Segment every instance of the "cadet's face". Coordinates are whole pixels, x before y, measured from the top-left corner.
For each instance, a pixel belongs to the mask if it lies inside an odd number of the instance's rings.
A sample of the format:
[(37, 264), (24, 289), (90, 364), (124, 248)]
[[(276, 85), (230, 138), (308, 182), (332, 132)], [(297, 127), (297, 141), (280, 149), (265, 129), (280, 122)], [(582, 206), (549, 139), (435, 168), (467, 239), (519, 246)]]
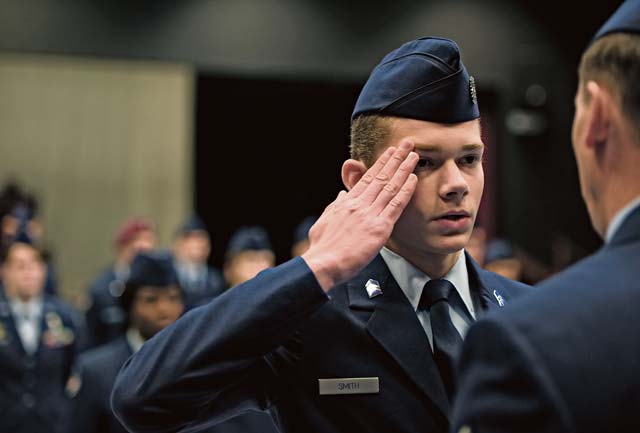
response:
[(196, 231), (180, 239), (178, 243), (179, 254), (182, 259), (190, 262), (199, 263), (203, 263), (207, 261), (210, 253), (210, 243), (209, 236), (204, 232)]
[(244, 282), (254, 277), (260, 272), (275, 265), (275, 261), (273, 253), (267, 250), (256, 250), (252, 251), (244, 251), (233, 258), (230, 263), (226, 266), (224, 271), (225, 277), (230, 287), (232, 287)]
[(141, 287), (137, 291), (131, 307), (131, 322), (140, 332), (146, 339), (150, 338), (158, 332), (178, 319), (184, 310), (184, 306), (180, 290), (173, 286), (163, 288)]
[(390, 246), (405, 256), (431, 254), (450, 254), (458, 251), (465, 246), (471, 234), (483, 191), (484, 181), (482, 158), (484, 147), (481, 137), (479, 121), (475, 120), (452, 125), (435, 123), (409, 119), (395, 119), (389, 142), (396, 147), (402, 140), (409, 139), (413, 142), (420, 159), (415, 172), (419, 180), (414, 195), (395, 226), (390, 241)]
[(135, 253), (148, 251), (152, 250), (155, 246), (156, 242), (156, 237), (154, 231), (141, 231), (136, 237), (133, 241), (131, 245), (132, 250), (136, 252)]
[(6, 291), (9, 296), (17, 296), (25, 301), (41, 293), (44, 285), (46, 274), (46, 267), (37, 251), (29, 245), (19, 243), (12, 246), (2, 270), (2, 276)]

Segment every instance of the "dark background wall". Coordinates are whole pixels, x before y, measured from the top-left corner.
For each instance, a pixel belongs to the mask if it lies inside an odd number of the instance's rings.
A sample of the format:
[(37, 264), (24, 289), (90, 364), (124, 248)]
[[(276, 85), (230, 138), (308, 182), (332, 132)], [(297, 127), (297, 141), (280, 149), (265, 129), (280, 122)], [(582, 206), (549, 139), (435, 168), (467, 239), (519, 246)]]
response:
[[(262, 215), (282, 232), (307, 211), (323, 207), (340, 187), (338, 167), (345, 156), (347, 119), (359, 88), (382, 55), (407, 40), (426, 35), (450, 36), (460, 44), (466, 65), (476, 77), (479, 88), (495, 94), (496, 232), (507, 236), (547, 263), (553, 260), (551, 244), (564, 236), (585, 253), (597, 247), (598, 241), (591, 228), (579, 194), (575, 165), (569, 144), (578, 58), (592, 34), (621, 1), (586, 2), (573, 0), (561, 3), (547, 0), (517, 2), (502, 0), (365, 1), (309, 0), (92, 1), (2, 0), (0, 18), (0, 50), (123, 58), (168, 60), (192, 64), (202, 77), (198, 80), (196, 125), (197, 165), (196, 202), (222, 243), (228, 237), (233, 226), (261, 220)], [(239, 145), (220, 138), (237, 136), (262, 144), (248, 151), (242, 161), (221, 158), (219, 149)], [(308, 194), (296, 196), (293, 206), (287, 204), (286, 194), (288, 182), (306, 183)], [(538, 107), (525, 96), (532, 85), (541, 85), (547, 97)], [(264, 172), (265, 156), (275, 154), (283, 164)], [(214, 177), (224, 167), (239, 165), (236, 176)], [(243, 208), (242, 217), (226, 218), (224, 208)], [(282, 144), (282, 135), (301, 137), (296, 146)], [(282, 113), (278, 121), (263, 121), (265, 112), (275, 112)], [(276, 110), (268, 101), (275, 97), (281, 103)], [(539, 128), (526, 125), (538, 119), (544, 124)], [(204, 131), (203, 124), (216, 125)]]

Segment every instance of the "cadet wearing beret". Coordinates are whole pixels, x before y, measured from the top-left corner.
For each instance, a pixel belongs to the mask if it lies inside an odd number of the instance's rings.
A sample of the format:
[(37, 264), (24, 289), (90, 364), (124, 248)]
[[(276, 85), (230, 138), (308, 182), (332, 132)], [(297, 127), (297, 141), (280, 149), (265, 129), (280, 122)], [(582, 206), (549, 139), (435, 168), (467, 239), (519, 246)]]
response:
[(197, 216), (192, 216), (179, 228), (174, 238), (173, 251), (174, 265), (182, 288), (185, 294), (187, 309), (206, 303), (223, 292), (226, 286), (221, 272), (207, 264), (211, 249), (211, 241), (209, 231), (203, 221)]
[(268, 410), (282, 432), (444, 432), (448, 431), (452, 360), (469, 324), (486, 309), (499, 308), (528, 288), (480, 269), (463, 250), (473, 227), (483, 188), (482, 143), (474, 82), (461, 61), (456, 43), (442, 38), (425, 38), (408, 42), (387, 55), (372, 72), (357, 101), (352, 120), (351, 158), (343, 164), (342, 179), (349, 192), (341, 191), (310, 230), (310, 247), (304, 254), (231, 289), (206, 306), (191, 312), (152, 340), (128, 362), (117, 379), (112, 401), (117, 414), (132, 432), (189, 431), (247, 410)]
[(582, 191), (593, 226), (606, 243), (596, 253), (543, 283), (531, 295), (480, 321), (470, 330), (461, 359), (459, 389), (454, 411), (454, 431), (470, 433), (534, 432), (539, 433), (573, 432), (588, 433), (640, 432), (640, 314), (640, 183), (638, 179), (640, 158), (640, 0), (624, 2), (599, 31), (583, 55), (579, 69), (579, 81), (572, 137)]
[(75, 314), (72, 308), (55, 297), (44, 293), (46, 266), (39, 249), (22, 233), (1, 254), (0, 315), (0, 431), (15, 433), (39, 433), (43, 432), (66, 433), (72, 404), (71, 398), (77, 389), (77, 380), (71, 372), (76, 359), (78, 340), (78, 323), (74, 320)]

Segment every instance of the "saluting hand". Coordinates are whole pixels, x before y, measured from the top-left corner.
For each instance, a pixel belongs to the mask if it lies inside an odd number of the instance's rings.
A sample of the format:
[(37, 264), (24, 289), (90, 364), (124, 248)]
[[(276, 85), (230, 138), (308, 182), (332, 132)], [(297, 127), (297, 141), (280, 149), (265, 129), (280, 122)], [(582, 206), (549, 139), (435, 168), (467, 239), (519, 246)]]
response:
[(302, 257), (313, 272), (322, 288), (326, 292), (336, 285), (352, 278), (368, 264), (380, 250), (390, 236), (395, 223), (410, 200), (416, 187), (417, 179), (413, 172), (419, 157), (413, 150), (413, 143), (405, 140), (397, 147), (388, 147), (374, 164), (353, 187), (349, 192), (341, 191), (334, 202), (330, 204), (310, 230), (309, 235), (310, 247)]

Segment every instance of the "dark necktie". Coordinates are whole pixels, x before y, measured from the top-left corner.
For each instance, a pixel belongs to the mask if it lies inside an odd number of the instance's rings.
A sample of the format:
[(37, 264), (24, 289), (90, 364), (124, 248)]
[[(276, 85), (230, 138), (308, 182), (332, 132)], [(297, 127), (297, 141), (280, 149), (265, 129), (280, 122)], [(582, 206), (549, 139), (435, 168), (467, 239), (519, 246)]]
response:
[(419, 310), (427, 310), (429, 314), (433, 338), (433, 346), (434, 358), (439, 370), (449, 398), (451, 400), (454, 388), (454, 362), (458, 351), (462, 343), (462, 338), (453, 324), (450, 316), (449, 305), (449, 297), (455, 288), (451, 282), (443, 279), (429, 280), (424, 286), (418, 307)]

